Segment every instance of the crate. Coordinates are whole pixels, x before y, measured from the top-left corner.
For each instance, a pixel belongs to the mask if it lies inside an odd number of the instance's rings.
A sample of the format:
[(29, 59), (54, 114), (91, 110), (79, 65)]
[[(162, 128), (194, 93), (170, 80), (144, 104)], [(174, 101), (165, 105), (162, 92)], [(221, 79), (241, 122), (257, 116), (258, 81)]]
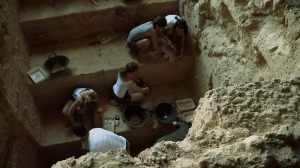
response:
[(192, 99), (190, 98), (186, 98), (188, 99), (184, 99), (176, 100), (176, 105), (177, 103), (178, 110), (182, 112), (183, 111), (187, 111), (195, 109), (196, 106), (195, 105)]

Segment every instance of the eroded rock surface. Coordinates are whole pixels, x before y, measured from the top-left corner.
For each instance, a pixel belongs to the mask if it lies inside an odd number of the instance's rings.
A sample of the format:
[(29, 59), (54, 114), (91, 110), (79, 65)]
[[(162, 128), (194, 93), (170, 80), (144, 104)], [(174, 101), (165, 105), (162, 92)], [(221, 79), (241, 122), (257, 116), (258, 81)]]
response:
[(282, 81), (278, 79), (271, 81), (260, 81), (232, 86), (225, 88), (218, 88), (207, 92), (204, 98), (200, 99), (198, 108), (195, 110), (193, 124), (186, 139), (181, 142), (165, 142), (159, 143), (149, 149), (147, 149), (134, 158), (130, 157), (123, 151), (112, 151), (108, 153), (90, 153), (77, 159), (71, 158), (57, 163), (53, 168), (68, 167), (156, 167), (300, 167), (300, 120), (300, 78), (295, 78), (288, 81)]
[(189, 26), (189, 31), (196, 60), (195, 80), (193, 80), (199, 98), (203, 96), (208, 89), (219, 87), (223, 87), (251, 81), (261, 78), (268, 80), (278, 78), (287, 80), (300, 75), (299, 66), (300, 42), (299, 19), (300, 15), (299, 0), (198, 0), (192, 1), (180, 0), (180, 8), (183, 18), (186, 19)]

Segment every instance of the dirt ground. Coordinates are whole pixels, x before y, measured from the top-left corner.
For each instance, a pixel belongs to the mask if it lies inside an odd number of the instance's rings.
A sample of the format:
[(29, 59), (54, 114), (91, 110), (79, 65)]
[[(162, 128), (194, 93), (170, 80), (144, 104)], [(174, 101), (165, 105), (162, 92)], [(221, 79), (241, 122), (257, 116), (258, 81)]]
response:
[(77, 159), (73, 157), (57, 163), (52, 167), (57, 168), (66, 167), (177, 167), (300, 167), (299, 150), (300, 135), (299, 130), (300, 125), (299, 118), (300, 83), (299, 72), (299, 32), (299, 9), (300, 5), (298, 1), (292, 0), (284, 0), (280, 1), (272, 0), (260, 1), (256, 0), (242, 1), (217, 0), (199, 1), (189, 1), (179, 0), (180, 12), (189, 23), (189, 33), (192, 42), (191, 48), (196, 60), (196, 64), (194, 84), (194, 89), (199, 99), (199, 105), (194, 114), (193, 124), (185, 140), (181, 142), (163, 142), (143, 151), (136, 157), (130, 157), (122, 150), (105, 153), (90, 153)]
[[(3, 128), (0, 150), (3, 155), (0, 164), (36, 167), (45, 155), (58, 156), (60, 152), (69, 152), (78, 147), (79, 140), (71, 134), (66, 135), (65, 119), (60, 114), (61, 107), (74, 87), (84, 84), (86, 86), (96, 86), (97, 91), (104, 90), (105, 94), (110, 91), (117, 70), (129, 61), (138, 61), (142, 64), (141, 68), (142, 72), (150, 72), (144, 76), (156, 91), (150, 96), (154, 99), (146, 105), (153, 108), (154, 100), (161, 92), (166, 94), (158, 101), (167, 100), (173, 101), (180, 98), (195, 97), (199, 105), (194, 112), (193, 123), (185, 140), (181, 142), (162, 142), (137, 154), (140, 149), (136, 150), (133, 158), (121, 150), (104, 153), (88, 153), (78, 158), (72, 157), (58, 162), (51, 167), (57, 168), (68, 167), (189, 167), (300, 167), (299, 150), (300, 134), (299, 112), (300, 90), (299, 65), (300, 43), (300, 2), (296, 0), (195, 0), (189, 1), (159, 0), (149, 1), (141, 0), (129, 2), (114, 0), (103, 0), (102, 5), (96, 6), (89, 1), (76, 0), (54, 1), (51, 7), (47, 1), (30, 0), (26, 1), (14, 0), (0, 3), (0, 7), (4, 12), (0, 14), (1, 26), (0, 32), (2, 44), (0, 90), (6, 105), (0, 109)], [(166, 60), (159, 60), (152, 56), (139, 59), (131, 57), (125, 47), (126, 31), (145, 20), (151, 20), (154, 16), (166, 14), (179, 7), (179, 14), (186, 20), (189, 26), (187, 56), (180, 62), (175, 62), (173, 58)], [(26, 73), (31, 68), (43, 64), (52, 50), (69, 56), (73, 63), (69, 67), (72, 73), (36, 85), (30, 81)], [(103, 55), (99, 56), (94, 46), (89, 45), (91, 37), (109, 28), (118, 29), (118, 38), (100, 47)], [(43, 144), (54, 145), (48, 150)], [(99, 83), (98, 76), (104, 77)], [(32, 10), (32, 5), (36, 6), (37, 10)], [(172, 95), (175, 89), (181, 90)], [(48, 97), (55, 98), (50, 102)], [(63, 142), (77, 142), (72, 144)], [(63, 133), (66, 137), (60, 137)], [(50, 106), (54, 109), (45, 108)], [(80, 66), (85, 64), (90, 66)]]

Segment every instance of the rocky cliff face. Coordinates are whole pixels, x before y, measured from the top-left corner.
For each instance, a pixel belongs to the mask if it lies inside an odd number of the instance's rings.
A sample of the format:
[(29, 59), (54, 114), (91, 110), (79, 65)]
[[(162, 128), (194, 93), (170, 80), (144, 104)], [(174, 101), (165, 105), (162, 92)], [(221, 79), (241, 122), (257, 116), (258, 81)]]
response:
[(14, 0), (9, 1), (0, 1), (0, 26), (1, 24), (0, 33), (0, 129), (0, 151), (1, 155), (0, 160), (0, 167), (40, 167), (40, 161), (37, 143), (33, 137), (38, 138), (41, 133), (40, 119), (28, 89), (26, 72), (28, 71), (27, 60), (28, 50), (19, 25), (18, 22), (19, 21), (17, 9), (18, 9), (18, 2)]
[(300, 74), (298, 70), (300, 68), (299, 59), (300, 50), (299, 45), (300, 41), (299, 20), (300, 14), (299, 1), (293, 0), (249, 0), (245, 1), (239, 0), (206, 0), (190, 1), (180, 0), (180, 9), (183, 16), (189, 24), (189, 28), (196, 60), (195, 79), (195, 89), (198, 90), (197, 99), (203, 96), (207, 90), (218, 87), (222, 87), (259, 79), (259, 78), (268, 79), (278, 78), (285, 79), (289, 79)]
[(299, 151), (300, 134), (299, 130), (300, 126), (299, 117), (300, 109), (299, 105), (300, 99), (300, 79), (294, 77), (299, 76), (300, 32), (300, 3), (294, 0), (189, 0), (180, 0), (180, 11), (189, 24), (192, 48), (194, 52), (196, 63), (194, 84), (198, 99), (205, 95), (199, 102), (199, 106), (194, 113), (193, 124), (186, 139), (179, 143), (169, 142), (160, 143), (144, 151), (134, 158), (130, 157), (123, 151), (112, 151), (108, 153), (90, 153), (78, 159), (71, 158), (57, 163), (54, 168), (70, 166), (77, 167), (206, 167), (300, 167)]

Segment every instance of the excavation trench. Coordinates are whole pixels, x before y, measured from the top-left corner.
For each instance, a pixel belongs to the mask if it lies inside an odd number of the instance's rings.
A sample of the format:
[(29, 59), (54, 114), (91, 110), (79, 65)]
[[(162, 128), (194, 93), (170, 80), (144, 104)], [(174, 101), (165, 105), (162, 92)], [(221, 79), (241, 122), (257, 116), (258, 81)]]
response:
[[(174, 167), (209, 165), (211, 160), (207, 154), (200, 158), (208, 145), (213, 148), (228, 142), (235, 144), (230, 138), (214, 141), (220, 137), (213, 132), (204, 132), (218, 127), (220, 123), (225, 122), (223, 129), (232, 129), (226, 126), (238, 125), (221, 118), (217, 112), (221, 111), (227, 114), (234, 114), (236, 109), (243, 110), (243, 105), (233, 108), (234, 104), (243, 103), (243, 98), (232, 97), (232, 95), (239, 97), (248, 96), (241, 85), (240, 93), (230, 90), (231, 86), (252, 81), (273, 80), (273, 78), (290, 79), (299, 75), (299, 25), (299, 3), (293, 0), (279, 1), (268, 0), (263, 2), (251, 0), (247, 3), (226, 0), (218, 1), (211, 0), (205, 1), (166, 0), (140, 1), (99, 1), (97, 6), (89, 1), (75, 0), (42, 2), (36, 0), (20, 1), (15, 0), (8, 2), (3, 2), (0, 7), (4, 11), (1, 15), (1, 56), (0, 60), (1, 64), (1, 101), (1, 141), (0, 152), (4, 154), (0, 161), (1, 166), (38, 167), (49, 167), (59, 161), (73, 156), (78, 157), (86, 154), (87, 150), (81, 149), (81, 140), (71, 133), (71, 129), (61, 111), (66, 101), (70, 99), (74, 89), (80, 87), (91, 87), (99, 94), (100, 102), (109, 107), (105, 114), (89, 114), (86, 123), (89, 128), (103, 127), (103, 118), (121, 116), (126, 106), (114, 106), (110, 104), (112, 88), (119, 70), (128, 62), (134, 61), (141, 63), (137, 76), (152, 88), (142, 106), (151, 112), (161, 102), (174, 103), (179, 99), (192, 98), (195, 104), (200, 106), (194, 113), (194, 121), (187, 142), (182, 142), (180, 150), (173, 144), (166, 147), (160, 144), (152, 149), (168, 151), (160, 158), (171, 157), (161, 161), (150, 161), (155, 152), (144, 149), (152, 147), (159, 137), (174, 131), (172, 126), (160, 123), (154, 130), (155, 120), (153, 115), (142, 128), (131, 128), (121, 120), (119, 126), (113, 131), (131, 141), (132, 155), (143, 159), (145, 165), (154, 167), (166, 162)], [(170, 57), (166, 60), (158, 58), (154, 55), (137, 57), (132, 57), (126, 47), (126, 39), (131, 28), (137, 25), (150, 20), (159, 15), (172, 14), (178, 14), (187, 21), (189, 28), (184, 56), (180, 61), (176, 61), (172, 49), (163, 43), (159, 43)], [(34, 83), (28, 76), (26, 72), (44, 63), (52, 53), (67, 56), (70, 61), (68, 70), (54, 75), (38, 84)], [(107, 30), (114, 30), (118, 36), (108, 43), (95, 45), (98, 40), (96, 36)], [(189, 143), (200, 145), (194, 153), (187, 156), (198, 158), (198, 160), (186, 160), (178, 155), (183, 156), (182, 150), (188, 153), (192, 148)], [(236, 136), (246, 138), (253, 134), (263, 135), (264, 131), (248, 132), (243, 128)], [(236, 118), (241, 120), (255, 116), (246, 112)], [(291, 88), (291, 92), (296, 93), (294, 86), (288, 87), (279, 82), (278, 88)], [(264, 108), (253, 105), (248, 111), (255, 112)], [(228, 159), (222, 163), (227, 166), (234, 163), (234, 159)], [(283, 89), (278, 98), (283, 98), (288, 89)], [(280, 107), (281, 113), (288, 111), (289, 107)], [(269, 95), (254, 93), (248, 92), (258, 97)], [(253, 126), (241, 121), (241, 125), (247, 125), (247, 129)], [(246, 86), (255, 89), (257, 83)], [(222, 87), (229, 87), (226, 91), (220, 91)], [(203, 139), (203, 134), (213, 139)], [(277, 121), (269, 119), (265, 123)], [(179, 161), (170, 156), (178, 156)], [(243, 104), (252, 104), (250, 100)], [(129, 162), (134, 164), (135, 162), (129, 158)], [(219, 151), (215, 149), (209, 153)], [(225, 103), (218, 105), (219, 101)], [(292, 81), (292, 85), (298, 82)], [(281, 165), (280, 160), (276, 164)], [(265, 86), (260, 83), (259, 87)]]

